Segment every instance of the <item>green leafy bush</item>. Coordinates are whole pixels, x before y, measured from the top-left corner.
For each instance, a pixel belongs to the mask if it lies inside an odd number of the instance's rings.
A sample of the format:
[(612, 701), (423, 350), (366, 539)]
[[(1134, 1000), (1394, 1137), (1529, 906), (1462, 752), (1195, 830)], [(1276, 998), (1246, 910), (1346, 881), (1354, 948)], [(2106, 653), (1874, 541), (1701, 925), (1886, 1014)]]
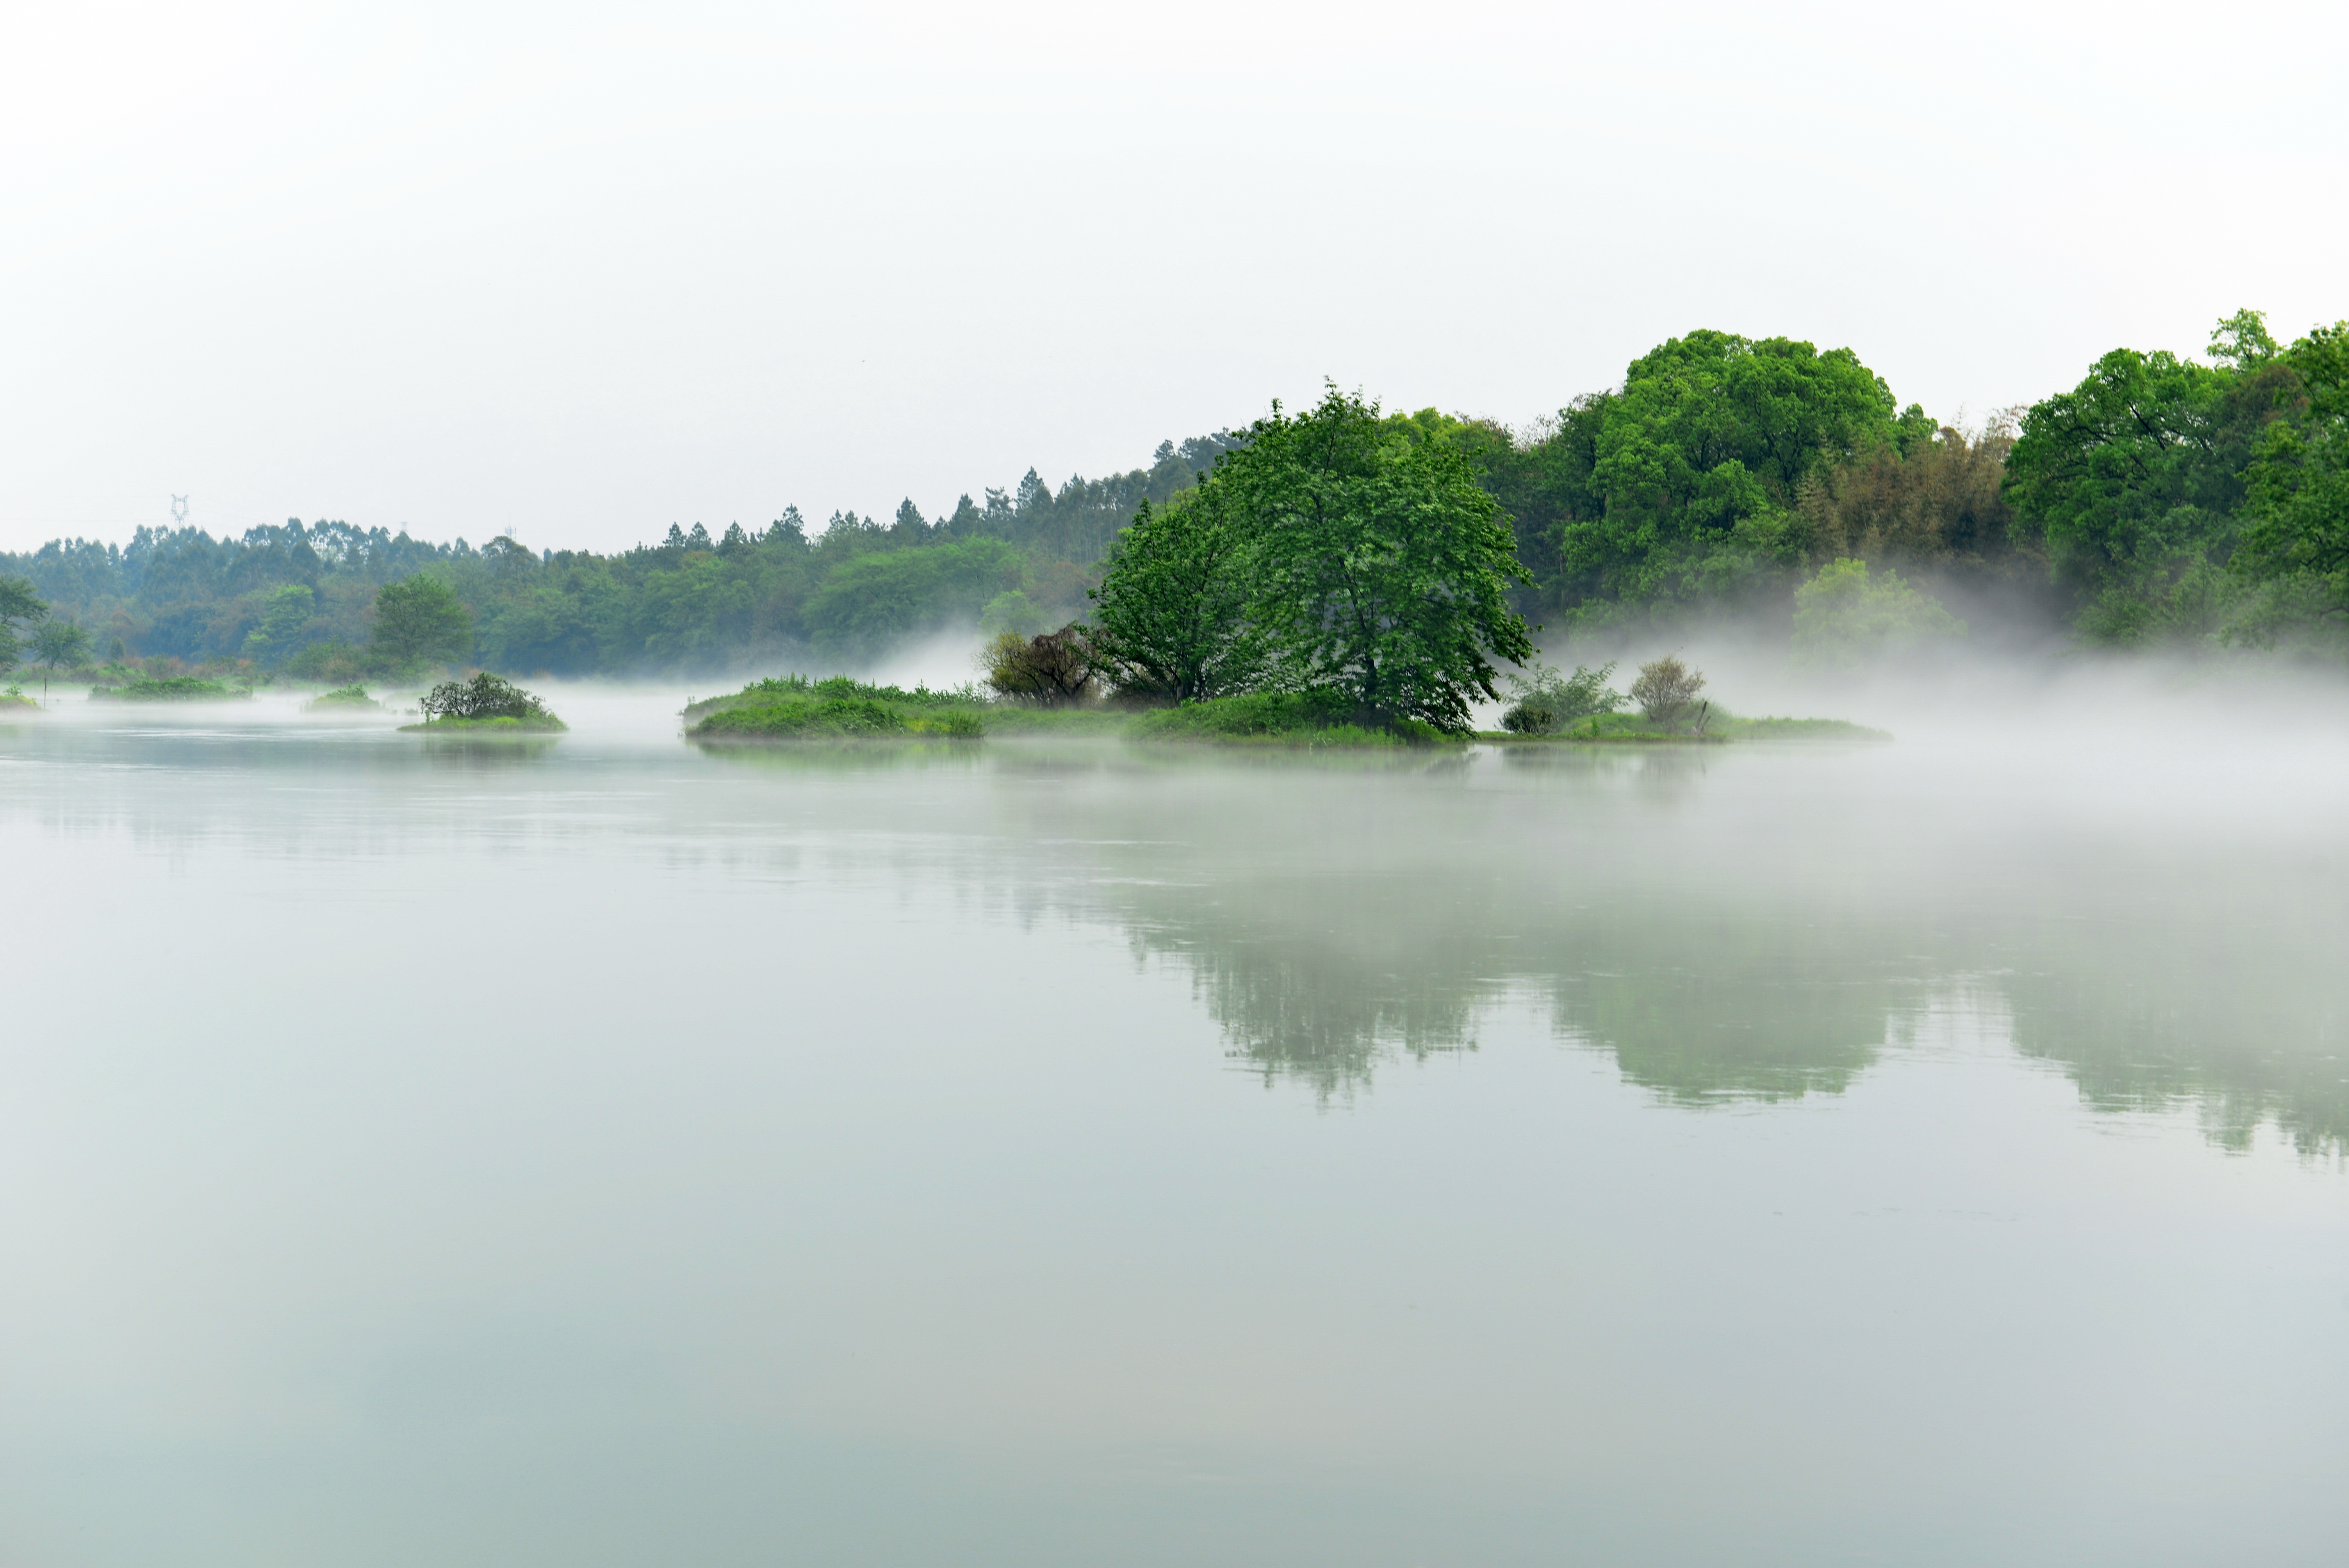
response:
[(1098, 695), (1101, 657), (1085, 629), (1071, 622), (1056, 632), (1029, 636), (1009, 632), (997, 635), (982, 652), (988, 686), (1003, 698), (1047, 707), (1074, 706)]
[(1629, 694), (1649, 723), (1663, 729), (1672, 729), (1699, 712), (1699, 694), (1706, 683), (1702, 674), (1688, 666), (1673, 655), (1667, 655), (1642, 665)]
[(1583, 718), (1619, 711), (1627, 698), (1605, 685), (1616, 666), (1611, 661), (1595, 670), (1578, 665), (1571, 676), (1563, 676), (1554, 667), (1537, 663), (1527, 676), (1506, 677), (1515, 702), (1501, 717), (1502, 728), (1515, 734), (1547, 735)]

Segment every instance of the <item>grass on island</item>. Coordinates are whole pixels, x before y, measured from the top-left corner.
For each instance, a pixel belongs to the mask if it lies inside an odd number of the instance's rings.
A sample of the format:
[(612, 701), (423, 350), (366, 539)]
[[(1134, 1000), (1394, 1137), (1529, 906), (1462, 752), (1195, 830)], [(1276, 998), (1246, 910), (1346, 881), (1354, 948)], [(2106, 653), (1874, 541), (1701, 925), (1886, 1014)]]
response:
[(1452, 743), (1464, 739), (1413, 719), (1396, 719), (1384, 726), (1361, 724), (1350, 699), (1343, 694), (1325, 690), (1299, 693), (1250, 693), (1143, 712), (1125, 727), (1129, 738), (1143, 740), (1328, 748), (1392, 747)]
[(568, 725), (550, 714), (526, 717), (502, 715), (481, 717), (441, 717), (399, 727), (401, 733), (442, 734), (545, 734), (567, 732)]
[(1421, 744), (1450, 738), (1430, 727), (1405, 720), (1389, 729), (1354, 724), (1350, 705), (1336, 694), (1252, 694), (1165, 708), (1142, 710), (1097, 705), (1048, 707), (988, 699), (973, 686), (946, 692), (867, 685), (844, 676), (817, 680), (796, 675), (755, 682), (733, 695), (690, 703), (684, 711), (688, 736), (698, 741), (976, 738), (990, 735), (1120, 735), (1132, 739), (1320, 747)]
[(212, 701), (250, 699), (251, 690), (233, 688), (222, 683), (196, 676), (171, 676), (158, 678), (136, 679), (119, 686), (99, 686), (91, 687), (90, 697), (92, 701)]
[(357, 709), (378, 710), (384, 707), (384, 704), (372, 697), (363, 686), (355, 684), (323, 693), (305, 705), (306, 711), (332, 711), (339, 709)]
[(990, 727), (990, 705), (971, 688), (947, 692), (865, 685), (844, 676), (818, 680), (794, 675), (756, 681), (734, 695), (690, 703), (684, 711), (689, 738), (705, 740), (824, 739), (921, 737), (972, 738), (985, 735)]

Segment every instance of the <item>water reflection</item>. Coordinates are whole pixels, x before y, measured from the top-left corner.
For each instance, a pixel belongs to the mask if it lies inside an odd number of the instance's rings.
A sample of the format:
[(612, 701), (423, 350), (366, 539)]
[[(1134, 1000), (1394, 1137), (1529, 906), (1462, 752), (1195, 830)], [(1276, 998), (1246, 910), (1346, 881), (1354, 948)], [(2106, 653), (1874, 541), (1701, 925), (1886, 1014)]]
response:
[(416, 738), (422, 755), (434, 766), (473, 770), (498, 769), (546, 761), (560, 745), (560, 738), (550, 736), (501, 736), (461, 733), (443, 736), (427, 734)]
[(1122, 923), (1137, 956), (1183, 965), (1234, 1058), (1262, 1078), (1341, 1097), (1371, 1082), (1381, 1062), (1474, 1049), (1486, 1011), (1513, 998), (1539, 997), (1559, 1037), (1609, 1052), (1623, 1078), (1685, 1107), (1842, 1092), (1948, 995), (1962, 994), (2024, 1053), (2061, 1066), (2093, 1107), (2130, 1111), (2195, 1102), (2220, 1143), (2240, 1149), (2268, 1121), (2312, 1155), (2349, 1149), (2349, 1091), (2331, 955), (2348, 931), (2317, 865), (2298, 850), (2244, 859), (2240, 846), (2170, 834), (2155, 861), (2136, 842), (2094, 848), (1979, 816), (1961, 831), (1920, 832), (1934, 803), (1833, 799), (1837, 779), (1812, 758), (1775, 779), (1752, 758), (1563, 750), (1502, 752), (1484, 771), (1422, 767), (1372, 784), (1302, 764), (1256, 765), (1246, 790), (1202, 767), (1185, 789), (1137, 788), (1133, 777), (1058, 802), (1058, 829), (1085, 838), (1099, 913)]
[(1950, 995), (1963, 993), (2017, 1051), (2064, 1070), (2090, 1106), (2119, 1112), (2194, 1106), (2220, 1146), (2240, 1150), (2271, 1124), (2310, 1156), (2349, 1150), (2349, 1078), (2333, 965), (2349, 923), (2324, 871), (2342, 830), (2313, 820), (2251, 849), (2199, 827), (2095, 836), (2054, 796), (1989, 798), (1975, 780), (1892, 748), (1803, 751), (1586, 748), (1314, 756), (1149, 750), (1061, 740), (679, 748), (666, 714), (651, 745), (622, 747), (595, 738), (413, 738), (374, 727), (21, 726), (7, 738), (5, 810), (64, 832), (121, 830), (150, 852), (241, 841), (268, 856), (429, 852), (446, 835), (502, 842), (595, 832), (656, 846), (666, 864), (704, 861), (781, 878), (885, 871), (913, 887), (953, 887), (1033, 931), (1049, 916), (1112, 929), (1141, 963), (1179, 968), (1237, 1068), (1338, 1100), (1371, 1084), (1385, 1064), (1473, 1051), (1495, 1008), (1534, 1006), (1560, 1042), (1607, 1053), (1624, 1079), (1678, 1107), (1845, 1093)]
[(701, 757), (731, 767), (779, 773), (850, 773), (949, 767), (967, 770), (976, 769), (985, 759), (981, 743), (964, 738), (911, 739), (838, 738), (777, 742), (756, 739), (692, 739), (688, 742)]

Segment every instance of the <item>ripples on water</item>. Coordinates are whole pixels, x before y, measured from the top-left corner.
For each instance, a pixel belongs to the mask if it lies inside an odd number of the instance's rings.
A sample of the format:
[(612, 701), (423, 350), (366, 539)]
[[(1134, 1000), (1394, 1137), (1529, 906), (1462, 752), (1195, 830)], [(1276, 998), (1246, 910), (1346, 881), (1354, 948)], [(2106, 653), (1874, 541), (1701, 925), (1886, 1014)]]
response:
[(2334, 752), (1932, 746), (1234, 758), (1053, 743), (698, 752), (661, 703), (581, 699), (561, 740), (465, 744), (263, 714), (127, 723), (67, 712), (0, 727), (0, 822), (13, 976), (0, 1099), (7, 1272), (0, 1303), (0, 1557), (40, 1563), (1264, 1563), (2333, 1560), (2349, 1367), (2349, 1092), (2336, 970), (2349, 926)]

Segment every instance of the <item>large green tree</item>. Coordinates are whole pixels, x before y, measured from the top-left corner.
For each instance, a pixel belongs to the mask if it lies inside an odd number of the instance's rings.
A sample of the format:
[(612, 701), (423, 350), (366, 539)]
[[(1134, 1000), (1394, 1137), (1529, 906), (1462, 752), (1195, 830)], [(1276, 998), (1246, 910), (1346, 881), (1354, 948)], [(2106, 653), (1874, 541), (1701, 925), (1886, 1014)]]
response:
[(24, 654), (18, 633), (47, 617), (48, 605), (38, 597), (31, 582), (20, 577), (0, 576), (0, 674), (15, 668)]
[(1629, 366), (1621, 392), (1569, 407), (1541, 445), (1557, 450), (1515, 462), (1527, 491), (1554, 511), (1555, 569), (1583, 599), (1633, 604), (1724, 594), (1800, 564), (1806, 542), (1793, 506), (1804, 480), (1864, 451), (1930, 440), (1936, 428), (1918, 407), (1899, 412), (1890, 389), (1847, 347), (1819, 352), (1808, 342), (1702, 330), (1669, 341)]
[(2209, 591), (2236, 541), (2246, 470), (2263, 428), (2292, 407), (2298, 377), (2279, 356), (2256, 313), (2245, 311), (2220, 324), (2209, 365), (2162, 351), (2114, 350), (2101, 357), (2080, 385), (2032, 406), (2007, 460), (2004, 488), (2021, 531), (2044, 545), (2056, 577), (2082, 603), (2081, 631), (2094, 641), (2135, 642), (2167, 622), (2186, 632), (2215, 631), (2223, 607)]
[(1278, 408), (1249, 428), (1245, 445), (1223, 457), (1200, 486), (1209, 513), (1226, 520), (1251, 542), (1252, 617), (1272, 640), (1289, 682), (1345, 691), (1365, 717), (1413, 718), (1449, 730), (1465, 730), (1472, 702), (1496, 697), (1495, 659), (1521, 664), (1534, 656), (1528, 628), (1506, 603), (1509, 588), (1528, 580), (1498, 502), (1481, 486), (1468, 455), (1448, 441), (1413, 440), (1381, 419), (1377, 405), (1331, 387), (1316, 407), (1293, 417)]
[(258, 624), (247, 636), (243, 651), (271, 665), (280, 665), (299, 648), (303, 635), (315, 617), (316, 592), (306, 584), (289, 584), (279, 587), (264, 603)]
[(33, 659), (48, 670), (80, 668), (88, 662), (93, 642), (88, 629), (70, 620), (55, 617), (45, 622), (35, 630), (32, 645)]
[(1228, 513), (1229, 490), (1213, 484), (1172, 497), (1164, 507), (1154, 509), (1146, 499), (1113, 546), (1101, 585), (1090, 593), (1094, 603), (1094, 647), (1123, 689), (1156, 692), (1185, 703), (1244, 690), (1262, 676), (1268, 653), (1261, 627), (1250, 613), (1249, 541)]
[(2239, 574), (2257, 583), (2313, 590), (2322, 614), (2349, 616), (2349, 321), (2319, 329), (2295, 343), (2282, 357), (2296, 379), (2297, 398), (2288, 416), (2272, 421), (2261, 435), (2247, 473), (2247, 501), (2241, 547), (2230, 563)]
[(472, 617), (451, 587), (435, 576), (420, 573), (403, 581), (386, 584), (376, 596), (371, 644), (376, 652), (394, 666), (410, 666), (426, 661), (460, 658), (471, 648)]

